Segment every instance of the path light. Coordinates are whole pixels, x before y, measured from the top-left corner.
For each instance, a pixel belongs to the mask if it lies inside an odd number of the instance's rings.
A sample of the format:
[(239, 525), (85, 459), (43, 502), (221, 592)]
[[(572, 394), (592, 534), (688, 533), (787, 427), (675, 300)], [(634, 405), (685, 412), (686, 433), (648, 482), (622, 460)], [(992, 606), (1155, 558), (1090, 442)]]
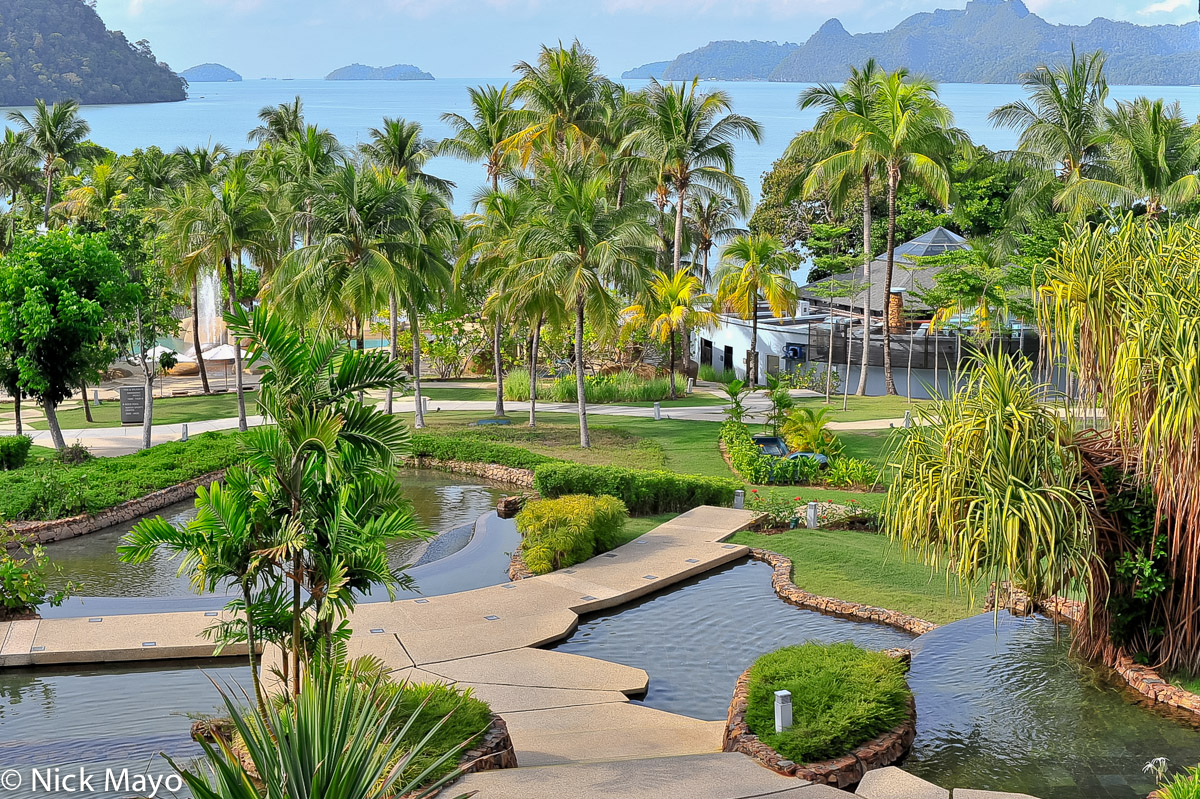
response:
[(421, 400), (421, 406), (422, 414), (428, 414), (428, 397), (422, 395)]
[(807, 529), (819, 529), (819, 518), (818, 503), (814, 501), (810, 501), (807, 506)]
[(657, 422), (661, 420), (661, 406), (660, 402), (654, 402), (653, 407), (653, 412), (654, 418)]
[(185, 422), (183, 425), (182, 423), (181, 438), (181, 442), (187, 442), (189, 437), (188, 430), (188, 426)]
[(742, 489), (738, 489), (734, 491), (733, 500), (733, 509), (744, 509), (745, 503), (745, 491)]
[(775, 729), (776, 733), (781, 733), (786, 729), (791, 727), (793, 723), (792, 700), (792, 696), (790, 692), (786, 690), (782, 690), (774, 692), (775, 700), (774, 706), (775, 714)]
[(687, 380), (686, 394), (691, 395), (694, 389), (696, 380), (690, 376)]

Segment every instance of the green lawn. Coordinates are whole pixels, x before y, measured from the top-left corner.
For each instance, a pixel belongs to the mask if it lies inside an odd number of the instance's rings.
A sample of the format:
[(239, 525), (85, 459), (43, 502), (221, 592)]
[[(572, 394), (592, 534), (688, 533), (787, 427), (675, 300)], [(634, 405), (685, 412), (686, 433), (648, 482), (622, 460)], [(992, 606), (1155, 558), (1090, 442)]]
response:
[[(153, 422), (156, 426), (234, 417), (237, 416), (237, 394), (227, 394), (163, 398), (154, 400)], [(92, 406), (93, 424), (88, 424), (83, 407), (59, 411), (58, 416), (61, 427), (65, 429), (117, 426), (121, 424), (119, 403), (114, 400)], [(247, 413), (253, 415), (258, 412), (255, 392), (248, 392), (246, 396)], [(28, 425), (34, 429), (47, 429), (44, 420), (39, 419)]]
[(912, 411), (915, 416), (916, 409), (926, 401), (914, 399), (911, 404), (903, 397), (889, 396), (849, 397), (846, 411), (842, 411), (842, 396), (832, 397), (830, 404), (826, 405), (823, 397), (802, 397), (794, 398), (796, 407), (807, 407), (816, 410), (823, 408), (830, 408), (830, 421), (839, 422), (855, 422), (881, 419), (886, 420), (902, 419), (906, 411)]
[[(422, 384), (422, 394), (431, 400), (458, 401), (495, 401), (495, 388), (467, 387), (458, 388), (450, 387), (427, 386)], [(676, 400), (665, 400), (661, 403), (664, 408), (701, 407), (719, 406), (726, 403), (722, 398), (708, 394), (697, 393), (687, 397), (681, 397)], [(653, 407), (653, 402), (618, 403), (623, 406), (636, 407)]]
[(674, 518), (679, 514), (666, 513), (652, 516), (636, 517), (630, 518), (626, 523), (619, 545), (625, 544), (637, 539), (642, 535)]
[(874, 533), (799, 529), (776, 535), (741, 532), (730, 541), (783, 554), (793, 560), (793, 582), (802, 589), (820, 595), (887, 608), (941, 624), (957, 620), (981, 612), (984, 592), (981, 588), (973, 594), (974, 604), (969, 603), (967, 595), (958, 593), (955, 581), (948, 584), (942, 575), (933, 575), (929, 568), (903, 556), (886, 537)]

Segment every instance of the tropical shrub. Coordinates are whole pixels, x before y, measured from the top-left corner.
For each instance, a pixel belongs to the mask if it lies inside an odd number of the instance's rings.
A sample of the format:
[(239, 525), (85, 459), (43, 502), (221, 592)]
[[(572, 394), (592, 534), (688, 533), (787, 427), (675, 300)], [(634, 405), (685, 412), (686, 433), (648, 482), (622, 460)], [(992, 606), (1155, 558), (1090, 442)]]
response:
[[(664, 401), (670, 396), (670, 377), (644, 378), (631, 371), (623, 371), (608, 375), (586, 376), (585, 381), (585, 396), (588, 403), (602, 404)], [(561, 403), (573, 403), (577, 401), (576, 377), (570, 375), (538, 383), (538, 398), (543, 401)], [(527, 401), (529, 397), (528, 371), (509, 373), (505, 383), (505, 398), (514, 401)], [(676, 374), (678, 385), (686, 385), (686, 377)]]
[(94, 457), (90, 451), (81, 442), (77, 441), (73, 443), (65, 446), (62, 450), (57, 453), (58, 460), (68, 466), (76, 466), (86, 462)]
[(1188, 768), (1184, 774), (1175, 775), (1161, 785), (1155, 794), (1160, 799), (1200, 799), (1200, 766)]
[(832, 487), (866, 489), (873, 487), (879, 479), (879, 469), (877, 465), (869, 461), (848, 457), (839, 457), (830, 461), (828, 468), (821, 473), (822, 482)]
[[(811, 643), (785, 648), (760, 657), (751, 668), (748, 687), (747, 723), (751, 731), (781, 755), (797, 763), (810, 763), (847, 755), (852, 749), (897, 726), (906, 718), (911, 695), (905, 679), (906, 664), (883, 653), (864, 650), (848, 642), (827, 645)], [(774, 692), (787, 689), (792, 695), (793, 725), (780, 733), (774, 731)]]
[(413, 457), (423, 457), (441, 460), (456, 460), (468, 462), (490, 463), (519, 469), (533, 469), (541, 464), (555, 461), (555, 459), (519, 447), (496, 443), (466, 432), (452, 435), (422, 433), (417, 432), (412, 435), (411, 453)]
[(698, 371), (698, 379), (702, 381), (728, 384), (737, 379), (735, 370), (727, 368), (718, 373), (712, 365), (701, 365)]
[(183, 442), (169, 442), (129, 455), (110, 458), (94, 458), (76, 466), (67, 466), (56, 461), (49, 461), (14, 471), (0, 472), (0, 521), (46, 520), (70, 516), (84, 512), (95, 512), (173, 485), (233, 466), (241, 457), (237, 437), (225, 434), (208, 432)]
[(421, 781), (426, 783), (452, 774), (458, 766), (457, 758), (444, 759), (443, 754), (459, 749), (489, 727), (492, 715), (489, 705), (473, 696), (470, 689), (461, 689), (441, 683), (415, 684), (384, 681), (380, 688), (380, 698), (385, 701), (396, 700), (388, 722), (389, 726), (400, 734), (400, 739), (412, 752), (410, 761), (401, 778), (409, 782), (430, 771)]
[(32, 444), (32, 439), (23, 435), (15, 435), (13, 436), (0, 436), (0, 470), (5, 471), (19, 469), (25, 466)]
[[(203, 755), (200, 765), (183, 764), (166, 758), (196, 799), (261, 799), (260, 785), (269, 785), (272, 799), (388, 799), (399, 795), (427, 799), (458, 774), (454, 766), (470, 738), (445, 743), (443, 734), (453, 717), (440, 717), (427, 705), (418, 705), (409, 713), (404, 704), (414, 697), (407, 686), (396, 686), (373, 665), (366, 673), (346, 672), (346, 668), (324, 667), (306, 671), (296, 697), (285, 703), (267, 703), (247, 712), (238, 706), (230, 691), (220, 691), (240, 743), (238, 752), (221, 736), (215, 744), (202, 741)], [(482, 727), (470, 733), (473, 737), (484, 731)], [(440, 753), (432, 744), (440, 740)], [(427, 731), (418, 738), (422, 724)]]
[(789, 446), (793, 451), (808, 452), (824, 455), (831, 459), (841, 454), (844, 447), (837, 437), (828, 427), (831, 410), (827, 407), (817, 408), (801, 407), (789, 410), (782, 426), (782, 432)]
[(816, 481), (820, 473), (820, 463), (810, 458), (787, 459), (764, 454), (754, 441), (746, 425), (736, 421), (728, 421), (722, 425), (721, 435), (732, 467), (745, 481), (754, 484), (806, 485)]
[(731, 381), (723, 387), (729, 402), (729, 407), (725, 410), (726, 421), (743, 424), (749, 412), (744, 402), (753, 389), (744, 381), (736, 379)]
[(827, 373), (825, 366), (814, 364), (807, 366), (798, 366), (791, 372), (781, 374), (780, 378), (789, 388), (793, 389), (825, 392), (828, 377), (831, 393), (838, 393), (841, 387), (842, 377), (835, 368), (831, 373)]
[(536, 500), (526, 504), (516, 518), (517, 527), (522, 536), (521, 551), (526, 564), (535, 574), (544, 574), (585, 561), (618, 545), (628, 514), (625, 504), (611, 496), (566, 495), (557, 498)]
[(751, 489), (746, 504), (747, 509), (762, 515), (763, 519), (762, 524), (765, 528), (771, 530), (796, 527), (804, 512), (805, 504), (801, 497), (791, 497), (776, 493), (761, 493), (756, 489)]
[(69, 583), (63, 588), (54, 590), (49, 587), (47, 577), (59, 573), (58, 569), (52, 566), (42, 547), (10, 532), (2, 532), (0, 536), (0, 622), (6, 617), (21, 616), (34, 613), (45, 604), (56, 608), (66, 600), (71, 587)]
[(766, 378), (767, 386), (765, 393), (770, 402), (770, 407), (767, 417), (765, 427), (770, 429), (773, 435), (779, 435), (781, 428), (787, 420), (795, 405), (795, 401), (791, 396), (787, 386), (778, 375), (769, 374)]
[(543, 497), (552, 498), (570, 494), (607, 495), (619, 498), (632, 514), (640, 516), (671, 512), (683, 512), (702, 505), (728, 506), (732, 503), (734, 491), (741, 486), (733, 479), (681, 474), (667, 471), (631, 469), (608, 466), (595, 466), (564, 462), (549, 462), (536, 467), (534, 487)]

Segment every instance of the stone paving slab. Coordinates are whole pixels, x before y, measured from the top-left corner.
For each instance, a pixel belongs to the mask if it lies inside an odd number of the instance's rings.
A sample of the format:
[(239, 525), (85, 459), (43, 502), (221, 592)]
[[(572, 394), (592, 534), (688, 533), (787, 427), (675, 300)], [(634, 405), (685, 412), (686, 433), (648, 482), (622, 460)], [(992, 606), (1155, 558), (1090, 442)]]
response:
[(416, 665), (420, 666), (527, 647), (538, 647), (558, 640), (569, 634), (577, 626), (578, 616), (568, 609), (557, 609), (537, 616), (522, 616), (514, 618), (499, 617), (490, 621), (482, 614), (477, 615), (480, 622), (439, 629), (407, 632), (400, 637), (400, 641)]
[[(222, 618), (220, 612), (193, 612), (54, 619), (38, 621), (36, 634), (24, 655), (28, 665), (46, 664), (91, 663), (212, 657), (215, 644), (203, 637), (203, 631)], [(245, 645), (233, 645), (224, 650), (225, 656), (246, 655)], [(6, 659), (1, 665), (18, 665)], [(21, 657), (21, 653), (14, 651), (11, 656)]]
[(0, 666), (19, 666), (31, 664), (31, 649), (34, 643), (39, 624), (39, 620), (23, 620), (4, 624), (0, 630)]
[(635, 799), (662, 799), (667, 796), (691, 799), (755, 799), (759, 797), (787, 797), (791, 799), (821, 799), (850, 796), (841, 792), (815, 792), (803, 782), (778, 775), (736, 753), (716, 754), (659, 758), (493, 771), (467, 775), (449, 791), (475, 791), (488, 799)]
[(856, 790), (856, 795), (868, 799), (950, 799), (950, 791), (909, 774), (896, 767), (885, 767), (867, 772)]
[(608, 703), (599, 705), (558, 708), (510, 713), (505, 718), (520, 764), (526, 766), (713, 753), (721, 751), (724, 723), (701, 721), (631, 703)]
[[(625, 695), (616, 691), (530, 687), (458, 682), (456, 686), (469, 688), (474, 696), (487, 702), (495, 712), (505, 716), (516, 712), (534, 710), (546, 710), (612, 703), (622, 703), (627, 701)], [(412, 678), (421, 681), (439, 681), (430, 674), (430, 678)]]
[(424, 670), (454, 682), (567, 689), (585, 689), (618, 692), (624, 695), (642, 693), (647, 689), (649, 677), (643, 669), (563, 652), (535, 649), (516, 649), (509, 651), (424, 666)]

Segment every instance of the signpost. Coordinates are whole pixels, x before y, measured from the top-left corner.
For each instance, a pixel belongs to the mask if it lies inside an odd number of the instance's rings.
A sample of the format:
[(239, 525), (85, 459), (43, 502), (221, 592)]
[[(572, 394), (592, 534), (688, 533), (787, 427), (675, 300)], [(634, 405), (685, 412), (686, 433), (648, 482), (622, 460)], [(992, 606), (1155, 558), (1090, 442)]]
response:
[(141, 386), (124, 386), (119, 388), (120, 400), (120, 416), (122, 425), (138, 425), (143, 424), (145, 411), (145, 388)]

